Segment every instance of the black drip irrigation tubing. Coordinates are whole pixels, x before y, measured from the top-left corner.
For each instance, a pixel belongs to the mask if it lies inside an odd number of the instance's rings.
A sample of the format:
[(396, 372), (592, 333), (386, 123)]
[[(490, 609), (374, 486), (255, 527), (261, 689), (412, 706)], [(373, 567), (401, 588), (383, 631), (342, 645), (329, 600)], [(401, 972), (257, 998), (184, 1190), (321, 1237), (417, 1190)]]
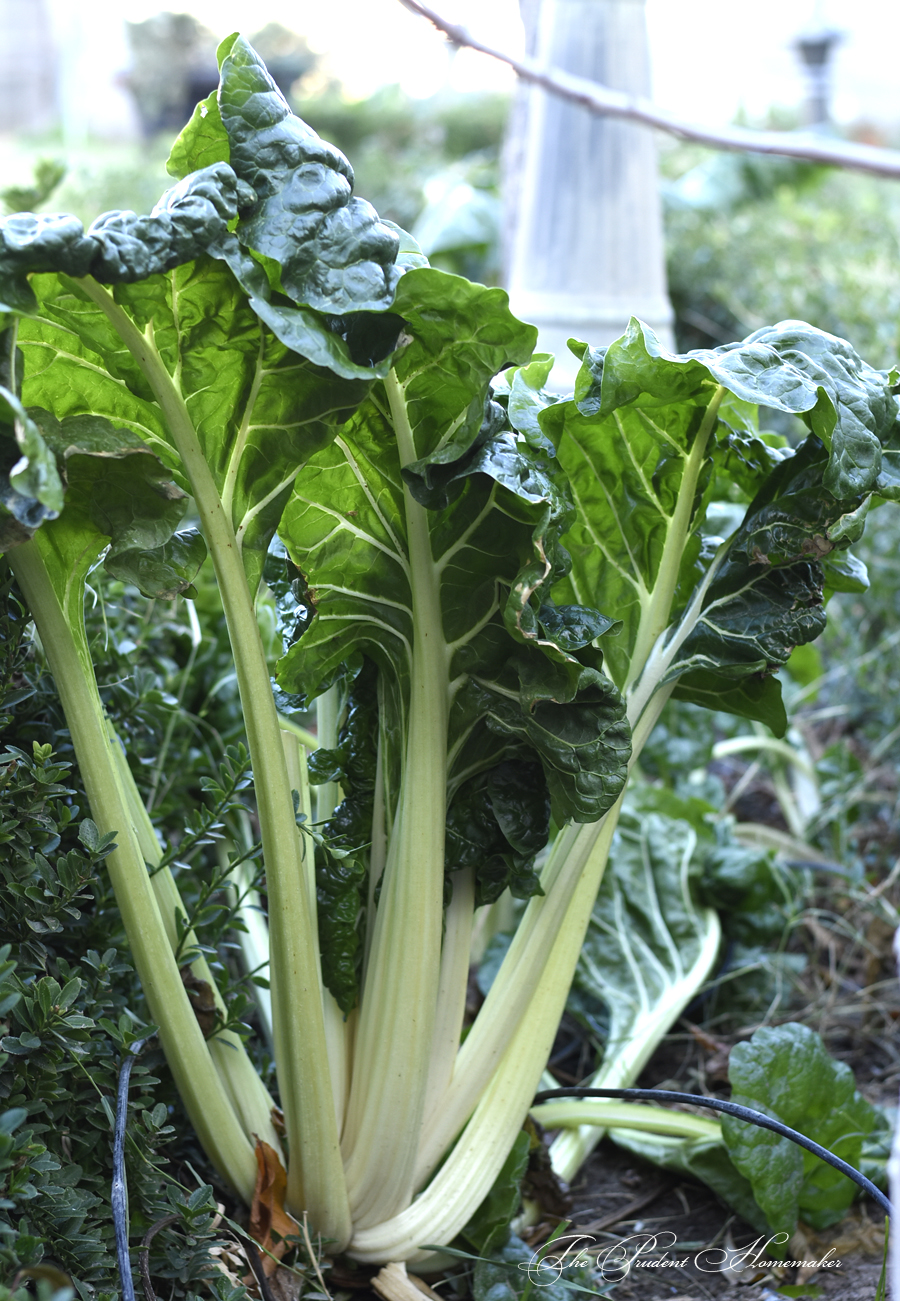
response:
[(542, 1091), (535, 1095), (533, 1105), (565, 1097), (588, 1098), (609, 1098), (658, 1102), (686, 1103), (704, 1107), (730, 1115), (748, 1123), (767, 1129), (801, 1146), (852, 1180), (880, 1205), (887, 1216), (894, 1217), (890, 1201), (880, 1189), (858, 1170), (825, 1148), (784, 1124), (758, 1111), (738, 1104), (704, 1096), (667, 1090), (630, 1088), (622, 1089), (601, 1089), (573, 1087)]
[(111, 1188), (111, 1206), (114, 1222), (116, 1249), (123, 1301), (135, 1301), (129, 1250), (127, 1189), (124, 1164), (124, 1148), (127, 1118), (127, 1104), (130, 1075), (136, 1059), (147, 1040), (139, 1040), (131, 1044), (122, 1064), (118, 1080), (117, 1101), (113, 1148), (113, 1176)]

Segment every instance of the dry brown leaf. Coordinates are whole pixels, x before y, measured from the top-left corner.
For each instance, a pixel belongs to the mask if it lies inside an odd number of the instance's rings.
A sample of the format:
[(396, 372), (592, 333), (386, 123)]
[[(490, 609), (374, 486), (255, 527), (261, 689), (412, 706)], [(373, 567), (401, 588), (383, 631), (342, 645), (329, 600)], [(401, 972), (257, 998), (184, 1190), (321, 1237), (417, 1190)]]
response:
[(727, 1042), (714, 1036), (699, 1026), (685, 1020), (686, 1025), (695, 1041), (708, 1053), (713, 1054), (730, 1052), (730, 1046)]
[(269, 1287), (275, 1301), (299, 1301), (303, 1286), (303, 1278), (295, 1271), (279, 1265), (269, 1279)]
[[(808, 1226), (798, 1225), (788, 1247), (788, 1256), (793, 1259), (814, 1261), (820, 1259), (825, 1253), (821, 1248), (813, 1232)], [(815, 1265), (798, 1267), (795, 1282), (801, 1285), (807, 1283), (819, 1272)]]
[(834, 1230), (836, 1236), (830, 1239), (829, 1243), (838, 1257), (845, 1256), (855, 1252), (877, 1257), (883, 1255), (884, 1245), (884, 1225), (870, 1220), (857, 1212), (845, 1218)]
[(257, 1138), (256, 1146), (257, 1176), (249, 1222), (249, 1234), (264, 1250), (261, 1256), (266, 1276), (270, 1277), (277, 1268), (277, 1262), (287, 1249), (287, 1244), (283, 1241), (275, 1242), (272, 1235), (276, 1234), (282, 1240), (289, 1235), (298, 1235), (298, 1224), (285, 1210), (286, 1185), (287, 1179), (286, 1172), (275, 1150), (265, 1142)]
[(211, 985), (194, 974), (190, 964), (186, 964), (179, 968), (179, 973), (187, 993), (189, 1001), (205, 1039), (209, 1038), (217, 1027), (220, 1020), (220, 1015)]

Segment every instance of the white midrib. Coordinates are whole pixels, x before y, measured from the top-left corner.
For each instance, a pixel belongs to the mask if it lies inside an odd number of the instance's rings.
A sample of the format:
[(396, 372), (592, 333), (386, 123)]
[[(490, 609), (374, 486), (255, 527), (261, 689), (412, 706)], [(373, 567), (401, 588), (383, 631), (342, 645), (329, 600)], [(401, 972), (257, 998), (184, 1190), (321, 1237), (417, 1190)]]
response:
[(627, 697), (641, 674), (654, 646), (667, 627), (685, 546), (690, 535), (694, 498), (706, 455), (707, 446), (716, 424), (718, 410), (726, 390), (718, 385), (711, 398), (685, 463), (675, 507), (666, 529), (666, 537), (657, 577), (648, 601), (642, 596), (642, 610), (636, 639), (623, 692)]
[(234, 496), (240, 465), (250, 434), (252, 413), (259, 394), (265, 372), (262, 363), (264, 337), (261, 326), (258, 354), (253, 377), (245, 405), (240, 426), (229, 456), (221, 493), (222, 504), (227, 516), (233, 523), (233, 508)]
[[(443, 866), (447, 771), (450, 652), (443, 634), (439, 574), (432, 555), (428, 515), (404, 486), (414, 636), (410, 683), (410, 707), (400, 800), (392, 829), (361, 1004), (350, 1100), (343, 1144), (348, 1189), (355, 1226), (374, 1224), (405, 1209), (412, 1196), (414, 1166), (426, 1095), (440, 974), (443, 907)], [(402, 467), (417, 459), (403, 386), (393, 371), (384, 382)]]

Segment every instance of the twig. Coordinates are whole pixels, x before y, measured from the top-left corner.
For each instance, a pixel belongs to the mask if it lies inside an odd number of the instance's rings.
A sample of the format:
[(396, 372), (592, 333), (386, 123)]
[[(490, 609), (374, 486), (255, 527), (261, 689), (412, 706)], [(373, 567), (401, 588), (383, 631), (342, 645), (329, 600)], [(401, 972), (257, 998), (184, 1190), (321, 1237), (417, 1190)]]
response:
[(138, 1259), (145, 1301), (157, 1301), (156, 1295), (153, 1288), (149, 1268), (149, 1247), (156, 1234), (166, 1228), (180, 1220), (181, 1216), (177, 1214), (171, 1214), (155, 1222), (148, 1230), (144, 1237)]
[(602, 1231), (628, 1218), (633, 1214), (649, 1205), (671, 1187), (671, 1181), (667, 1180), (657, 1184), (648, 1192), (630, 1201), (626, 1206), (585, 1224), (577, 1224), (572, 1232), (589, 1233)]
[(240, 1238), (241, 1245), (245, 1253), (250, 1270), (256, 1280), (263, 1301), (276, 1301), (268, 1280), (262, 1259), (255, 1243), (248, 1237), (242, 1234)]
[(317, 1279), (326, 1298), (331, 1301), (331, 1297), (322, 1275), (317, 1257), (313, 1250), (309, 1234), (308, 1225), (308, 1216), (306, 1211), (303, 1212), (302, 1229), (303, 1235), (309, 1256), (315, 1272)]
[(135, 1301), (135, 1297), (131, 1269), (128, 1237), (127, 1190), (124, 1166), (124, 1145), (127, 1121), (127, 1103), (130, 1075), (137, 1056), (143, 1048), (146, 1040), (139, 1040), (131, 1044), (122, 1065), (119, 1075), (113, 1149), (113, 1176), (111, 1188), (111, 1207), (113, 1216), (117, 1258), (123, 1297), (123, 1301)]
[(889, 874), (880, 884), (869, 891), (865, 901), (868, 903), (879, 897), (894, 884), (900, 875), (900, 858), (898, 858)]
[(399, 0), (408, 10), (427, 19), (449, 38), (453, 45), (470, 48), (510, 65), (520, 78), (601, 115), (616, 117), (659, 129), (679, 137), (717, 148), (778, 155), (866, 172), (885, 177), (900, 178), (900, 151), (846, 142), (838, 143), (807, 133), (765, 131), (739, 127), (709, 128), (686, 121), (643, 97), (612, 89), (594, 81), (542, 64), (526, 56), (516, 58), (475, 38), (463, 27), (450, 22), (420, 0)]

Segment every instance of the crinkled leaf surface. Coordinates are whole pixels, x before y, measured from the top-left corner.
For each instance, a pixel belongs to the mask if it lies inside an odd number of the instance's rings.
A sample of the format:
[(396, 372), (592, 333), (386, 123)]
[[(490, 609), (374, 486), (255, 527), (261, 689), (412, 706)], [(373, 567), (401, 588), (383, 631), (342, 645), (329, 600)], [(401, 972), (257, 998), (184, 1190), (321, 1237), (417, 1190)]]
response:
[(53, 452), (47, 445), (39, 428), (18, 399), (10, 390), (0, 386), (0, 550), (28, 539), (45, 519), (55, 518), (63, 504), (63, 486)]
[(390, 306), (399, 276), (395, 263), (399, 243), (394, 231), (380, 223), (372, 205), (352, 196), (353, 171), (341, 152), (322, 140), (292, 112), (254, 50), (238, 36), (222, 63), (219, 108), (230, 146), (230, 163), (239, 179), (251, 188), (256, 198), (243, 212), (237, 235), (242, 245), (278, 264), (281, 289), (295, 302), (333, 313), (385, 309)]
[[(857, 1091), (850, 1067), (830, 1057), (820, 1037), (809, 1027), (796, 1023), (758, 1029), (749, 1042), (738, 1044), (730, 1055), (729, 1074), (735, 1101), (775, 1117), (858, 1168), (864, 1138), (876, 1124), (877, 1112)], [(798, 1216), (819, 1230), (841, 1219), (856, 1195), (856, 1186), (844, 1176), (786, 1138), (725, 1115), (722, 1127), (729, 1154), (736, 1168), (750, 1181), (755, 1197), (774, 1231), (793, 1232)]]
[[(363, 651), (377, 662), (395, 694), (401, 720), (409, 674), (412, 628), (402, 483), (405, 476), (415, 497), (444, 506), (430, 514), (432, 563), (439, 586), (453, 695), (450, 730), (452, 788), (521, 746), (518, 737), (537, 747), (546, 766), (574, 788), (589, 758), (587, 714), (607, 709), (604, 727), (594, 726), (591, 742), (612, 728), (617, 756), (626, 750), (616, 693), (596, 669), (579, 663), (542, 632), (530, 602), (553, 575), (555, 539), (570, 507), (552, 474), (553, 465), (502, 432), (483, 437), (487, 382), (504, 359), (526, 354), (534, 333), (509, 315), (504, 295), (432, 270), (409, 272), (401, 283), (397, 304), (411, 339), (396, 365), (420, 459), (401, 475), (387, 399), (378, 385), (332, 445), (312, 461), (287, 508), (281, 532), (293, 559), (306, 575), (317, 618), (282, 663), (278, 678), (289, 689), (312, 693), (353, 653)], [(430, 473), (435, 464), (447, 470), (437, 491)], [(595, 791), (595, 806), (612, 802)], [(442, 455), (452, 441), (455, 461)]]
[(53, 272), (74, 277), (92, 276), (104, 284), (132, 283), (164, 272), (195, 258), (228, 233), (228, 225), (237, 216), (237, 179), (228, 164), (216, 163), (188, 175), (163, 194), (149, 216), (140, 216), (127, 210), (101, 214), (86, 232), (78, 219), (64, 215), (17, 214), (0, 220), (0, 312), (34, 312), (36, 303), (28, 278), (32, 273)]
[[(201, 104), (174, 147), (169, 168), (181, 177), (148, 215), (106, 213), (85, 232), (75, 218), (22, 214), (0, 221), (0, 310), (27, 314), (18, 331), (25, 358), (25, 400), (62, 418), (91, 412), (130, 429), (164, 459), (183, 486), (188, 486), (151, 387), (83, 277), (114, 286), (115, 301), (159, 358), (196, 432), (234, 526), (252, 587), (257, 587), (267, 546), (299, 466), (329, 439), (359, 400), (396, 341), (401, 319), (387, 312), (401, 271), (394, 265), (401, 240), (362, 200), (351, 197), (352, 173), (341, 155), (293, 116), (252, 49), (234, 37), (222, 45), (223, 71), (218, 98)], [(42, 450), (35, 430), (20, 420), (18, 439), (28, 441), (27, 467), (17, 466), (21, 482), (2, 481), (6, 511), (17, 534), (45, 515), (55, 509), (52, 483), (35, 491)]]
[(514, 1234), (510, 1234), (504, 1246), (491, 1246), (489, 1258), (478, 1258), (473, 1272), (472, 1291), (474, 1301), (516, 1301), (535, 1292), (548, 1301), (573, 1301), (582, 1294), (601, 1297), (605, 1292), (598, 1292), (597, 1272), (577, 1250), (578, 1242), (574, 1234), (561, 1239), (555, 1251), (553, 1243), (536, 1250)]
[[(71, 417), (60, 421), (43, 409), (33, 408), (24, 416), (50, 457), (60, 485), (60, 511), (45, 512), (40, 521), (48, 535), (49, 551), (58, 555), (64, 576), (67, 565), (71, 566), (70, 583), (83, 576), (103, 551), (105, 568), (114, 576), (135, 584), (146, 596), (170, 598), (188, 590), (206, 555), (205, 543), (197, 532), (174, 533), (187, 507), (186, 494), (174, 483), (168, 470), (132, 432), (95, 415)], [(8, 545), (27, 540), (16, 536)]]
[(344, 797), (331, 817), (319, 829), (325, 843), (317, 847), (315, 857), (320, 943), (323, 978), (345, 1014), (351, 1012), (357, 997), (362, 950), (359, 922), (364, 907), (367, 866), (365, 851), (371, 839), (376, 780), (378, 725), (377, 674), (373, 662), (367, 660), (350, 685), (344, 721), (334, 750), (312, 752), (309, 778), (315, 785), (327, 781), (340, 781)]
[(54, 518), (63, 506), (63, 486), (53, 450), (48, 446), (41, 431), (20, 401), (22, 358), (17, 346), (15, 326), (0, 332), (0, 549), (28, 539), (45, 519)]
[[(657, 637), (661, 606), (678, 644), (666, 667), (681, 697), (767, 720), (778, 730), (784, 715), (763, 677), (782, 664), (794, 645), (813, 639), (823, 627), (824, 558), (853, 541), (862, 530), (867, 500), (881, 472), (881, 444), (890, 434), (897, 406), (883, 375), (868, 368), (842, 340), (790, 321), (729, 347), (676, 356), (663, 351), (650, 331), (633, 321), (628, 333), (602, 353), (586, 352), (574, 400), (548, 406), (539, 416), (541, 428), (552, 438), (572, 486), (578, 516), (563, 541), (573, 556), (572, 572), (554, 591), (555, 598), (598, 607), (624, 621), (623, 635), (606, 649), (611, 673), (620, 685), (627, 680), (636, 646), (645, 655), (647, 630)], [(796, 455), (765, 444), (745, 410), (750, 403), (800, 415), (814, 432)], [(703, 537), (705, 514), (713, 492), (722, 492), (732, 482), (738, 499), (752, 497), (744, 522), (726, 551)], [(720, 386), (728, 390), (700, 464), (690, 457), (707, 408)], [(700, 583), (713, 574), (715, 580), (691, 603)]]
[[(46, 412), (36, 412), (58, 457), (66, 487), (64, 507), (58, 517), (44, 521), (33, 537), (87, 673), (93, 674), (83, 617), (85, 582), (91, 570), (105, 551), (105, 562), (112, 573), (136, 585), (148, 597), (171, 597), (190, 590), (190, 584), (205, 556), (205, 543), (195, 534), (176, 534), (188, 500), (156, 457), (127, 431), (123, 431), (96, 417), (87, 422), (79, 418), (58, 422)], [(88, 454), (78, 443), (90, 443), (94, 450)]]

